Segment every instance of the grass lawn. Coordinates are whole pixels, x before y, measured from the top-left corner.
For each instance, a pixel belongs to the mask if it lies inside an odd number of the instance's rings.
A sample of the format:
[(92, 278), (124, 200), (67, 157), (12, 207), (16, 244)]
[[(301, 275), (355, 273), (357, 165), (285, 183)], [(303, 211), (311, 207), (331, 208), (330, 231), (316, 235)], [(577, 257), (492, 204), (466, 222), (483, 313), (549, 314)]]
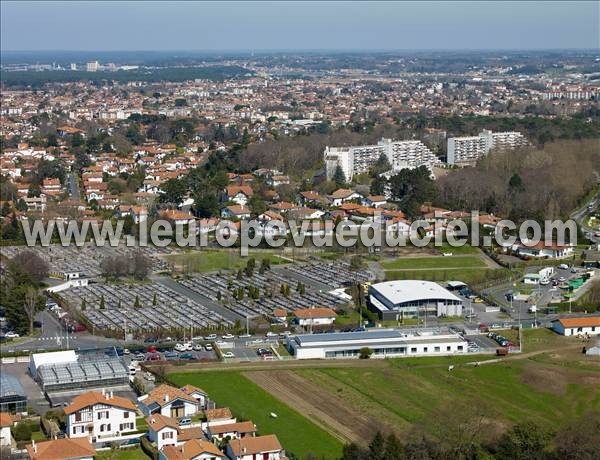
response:
[(387, 270), (396, 269), (396, 270), (400, 269), (404, 270), (443, 268), (462, 268), (485, 267), (485, 262), (476, 256), (454, 256), (444, 257), (439, 257), (407, 258), (402, 258), (390, 261), (385, 261), (381, 263), (382, 268)]
[(600, 371), (583, 370), (552, 362), (537, 362), (533, 360), (516, 360), (479, 366), (456, 366), (452, 372), (447, 371), (446, 363), (456, 364), (456, 361), (440, 358), (418, 358), (411, 362), (404, 360), (391, 360), (389, 368), (377, 371), (361, 368), (298, 369), (294, 371), (311, 382), (343, 399), (349, 405), (377, 420), (385, 420), (388, 425), (402, 433), (410, 430), (413, 423), (434, 430), (437, 420), (462, 417), (475, 407), (500, 428), (504, 429), (507, 424), (530, 420), (552, 429), (582, 414), (588, 410), (600, 409), (600, 393), (596, 384), (600, 379)]
[(135, 448), (119, 449), (101, 451), (97, 452), (95, 456), (95, 460), (148, 460), (149, 458), (142, 450), (139, 446)]
[[(275, 433), (286, 451), (293, 453), (300, 458), (305, 458), (310, 452), (317, 458), (323, 457), (327, 459), (339, 458), (341, 454), (342, 444), (307, 418), (292, 409), (272, 396), (238, 372), (221, 371), (213, 372), (170, 374), (169, 378), (180, 387), (189, 383), (205, 390), (218, 405), (230, 407), (235, 416), (242, 420), (251, 420), (257, 425), (259, 434)], [(275, 419), (270, 417), (271, 411), (279, 416)]]
[(273, 252), (250, 252), (248, 257), (241, 257), (239, 253), (235, 251), (202, 250), (204, 251), (191, 251), (187, 253), (168, 256), (167, 260), (186, 271), (193, 272), (209, 272), (227, 269), (237, 269), (245, 267), (249, 258), (253, 256), (256, 260), (257, 271), (260, 266), (262, 259), (269, 259), (272, 265), (289, 263), (288, 261), (279, 257)]
[(430, 244), (429, 246), (440, 251), (442, 253), (451, 253), (454, 255), (480, 254), (480, 249), (472, 246), (468, 244), (458, 247), (453, 247), (447, 242), (443, 242), (441, 246), (435, 246), (434, 244)]
[(511, 273), (506, 269), (463, 268), (448, 269), (420, 270), (385, 270), (387, 280), (417, 279), (418, 280), (441, 281), (458, 280), (468, 284), (479, 283), (489, 280), (496, 279), (507, 276)]

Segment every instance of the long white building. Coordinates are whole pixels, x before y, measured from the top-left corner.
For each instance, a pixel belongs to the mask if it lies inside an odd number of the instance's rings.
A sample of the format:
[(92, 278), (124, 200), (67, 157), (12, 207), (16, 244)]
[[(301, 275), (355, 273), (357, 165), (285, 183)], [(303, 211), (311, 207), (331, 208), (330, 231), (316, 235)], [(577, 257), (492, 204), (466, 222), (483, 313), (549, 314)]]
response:
[(340, 166), (347, 180), (350, 181), (355, 174), (366, 173), (377, 161), (384, 154), (395, 172), (405, 168), (414, 168), (424, 165), (430, 168), (440, 162), (427, 146), (420, 141), (415, 140), (401, 141), (395, 141), (383, 138), (375, 145), (336, 147), (326, 147), (324, 155), (327, 176), (328, 180), (334, 176), (337, 166)]
[(527, 145), (527, 140), (520, 132), (493, 132), (489, 130), (484, 130), (477, 136), (456, 137), (448, 139), (447, 160), (447, 164), (465, 164), (474, 162), (486, 155), (493, 149), (503, 150), (512, 149)]
[(361, 348), (369, 348), (372, 352), (371, 358), (455, 355), (468, 352), (468, 344), (459, 334), (434, 332), (425, 330), (417, 332), (394, 329), (377, 330), (358, 332), (311, 334), (292, 336), (287, 339), (287, 347), (291, 355), (298, 359), (359, 358)]

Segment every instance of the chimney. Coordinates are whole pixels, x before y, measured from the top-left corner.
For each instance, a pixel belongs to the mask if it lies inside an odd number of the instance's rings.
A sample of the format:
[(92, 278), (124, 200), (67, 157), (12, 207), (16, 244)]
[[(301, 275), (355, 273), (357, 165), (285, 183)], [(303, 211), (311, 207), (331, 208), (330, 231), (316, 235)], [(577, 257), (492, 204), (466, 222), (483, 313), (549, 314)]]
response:
[(34, 453), (37, 453), (37, 446), (34, 439), (33, 441), (32, 439), (32, 449)]
[(110, 399), (113, 399), (113, 392), (111, 389), (110, 394)]
[(169, 395), (167, 394), (164, 395), (164, 400), (165, 402), (169, 402)]
[(101, 393), (104, 397), (105, 394), (105, 390), (106, 389), (102, 388)]

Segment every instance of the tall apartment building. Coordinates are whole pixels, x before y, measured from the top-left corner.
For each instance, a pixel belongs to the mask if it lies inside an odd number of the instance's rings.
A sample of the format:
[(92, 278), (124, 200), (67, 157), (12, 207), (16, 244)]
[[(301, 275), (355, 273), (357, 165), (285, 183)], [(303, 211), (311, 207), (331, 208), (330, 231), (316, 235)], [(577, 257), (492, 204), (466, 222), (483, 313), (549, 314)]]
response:
[(334, 176), (336, 168), (340, 166), (347, 180), (351, 180), (355, 174), (366, 173), (377, 161), (384, 154), (395, 172), (405, 168), (413, 168), (424, 165), (430, 167), (440, 162), (427, 146), (420, 141), (395, 141), (383, 138), (375, 145), (339, 147), (326, 147), (324, 154), (327, 178), (330, 179)]
[(86, 71), (89, 72), (95, 72), (99, 70), (99, 62), (97, 61), (94, 61), (86, 63)]
[(486, 155), (493, 149), (503, 150), (512, 149), (527, 145), (527, 140), (520, 132), (493, 132), (489, 130), (484, 130), (477, 136), (457, 137), (448, 139), (447, 160), (447, 164), (459, 164), (472, 163)]

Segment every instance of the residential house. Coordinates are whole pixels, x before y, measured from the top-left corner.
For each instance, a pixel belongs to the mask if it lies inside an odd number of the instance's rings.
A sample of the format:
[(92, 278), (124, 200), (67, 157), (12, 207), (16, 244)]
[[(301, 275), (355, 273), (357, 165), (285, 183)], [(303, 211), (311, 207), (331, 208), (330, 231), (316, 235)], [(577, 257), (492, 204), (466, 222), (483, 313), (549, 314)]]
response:
[(199, 439), (192, 439), (179, 446), (170, 445), (163, 448), (159, 453), (159, 460), (224, 460), (226, 457), (213, 443)]
[(88, 438), (64, 438), (40, 442), (31, 441), (33, 443), (26, 446), (27, 452), (31, 460), (93, 460), (96, 454), (96, 451), (90, 442)]
[(560, 245), (555, 243), (547, 244), (543, 241), (540, 241), (533, 245), (529, 245), (524, 241), (520, 244), (516, 245), (516, 251), (518, 255), (524, 256), (557, 259), (571, 257), (573, 254), (573, 247), (569, 245)]
[(311, 308), (294, 310), (293, 314), (295, 317), (294, 322), (301, 326), (313, 326), (332, 325), (337, 315), (331, 308), (318, 307), (320, 308)]
[(181, 388), (182, 391), (188, 395), (193, 397), (198, 403), (200, 409), (206, 409), (208, 405), (208, 394), (203, 390), (193, 385), (188, 384)]
[(235, 423), (238, 420), (232, 415), (231, 410), (227, 407), (220, 408), (208, 409), (205, 410), (206, 422), (203, 422), (203, 428), (205, 429), (208, 427), (218, 425)]
[(385, 196), (381, 195), (370, 195), (365, 198), (363, 202), (366, 206), (377, 208), (381, 207), (387, 204), (387, 200)]
[(226, 450), (227, 456), (232, 460), (279, 460), (284, 458), (285, 454), (279, 441), (276, 435), (272, 434), (270, 435), (251, 437), (247, 437), (231, 440), (228, 444)]
[(255, 436), (256, 432), (256, 427), (252, 421), (244, 421), (228, 424), (220, 424), (208, 426), (206, 430), (207, 436), (214, 441), (221, 441), (226, 438), (235, 439), (243, 438), (247, 436)]
[(12, 439), (11, 428), (13, 423), (13, 419), (12, 414), (4, 412), (0, 412), (0, 447), (11, 446), (12, 444)]
[(250, 210), (248, 207), (241, 205), (232, 205), (224, 207), (221, 211), (221, 216), (224, 218), (236, 218), (241, 220), (245, 219), (249, 219), (251, 215)]
[(70, 404), (64, 410), (67, 417), (66, 426), (66, 433), (69, 438), (89, 437), (93, 440), (120, 436), (125, 433), (136, 430), (136, 407), (133, 402), (125, 398), (113, 395), (113, 391), (107, 392), (90, 391), (75, 397)]
[(341, 206), (344, 202), (354, 201), (361, 202), (364, 200), (364, 196), (361, 194), (352, 190), (346, 189), (338, 189), (328, 196), (330, 203), (334, 206)]
[(232, 185), (227, 187), (226, 188), (226, 192), (225, 201), (232, 201), (239, 205), (245, 206), (253, 195), (253, 191), (251, 187), (246, 185)]
[(282, 185), (288, 185), (290, 182), (289, 176), (285, 175), (271, 175), (267, 180), (267, 185), (271, 186), (272, 187), (276, 187)]
[(143, 221), (147, 220), (148, 216), (148, 209), (144, 206), (121, 205), (118, 209), (118, 214), (121, 219), (127, 216), (131, 216), (136, 224), (138, 224)]
[(147, 416), (156, 413), (175, 418), (181, 417), (192, 416), (200, 411), (199, 403), (195, 398), (178, 388), (163, 384), (152, 389), (149, 393), (138, 398), (139, 407), (143, 414)]
[(151, 442), (156, 444), (156, 446), (159, 451), (168, 445), (176, 445), (178, 440), (179, 425), (177, 419), (162, 415), (158, 412), (147, 417), (146, 420), (148, 427), (148, 438)]

